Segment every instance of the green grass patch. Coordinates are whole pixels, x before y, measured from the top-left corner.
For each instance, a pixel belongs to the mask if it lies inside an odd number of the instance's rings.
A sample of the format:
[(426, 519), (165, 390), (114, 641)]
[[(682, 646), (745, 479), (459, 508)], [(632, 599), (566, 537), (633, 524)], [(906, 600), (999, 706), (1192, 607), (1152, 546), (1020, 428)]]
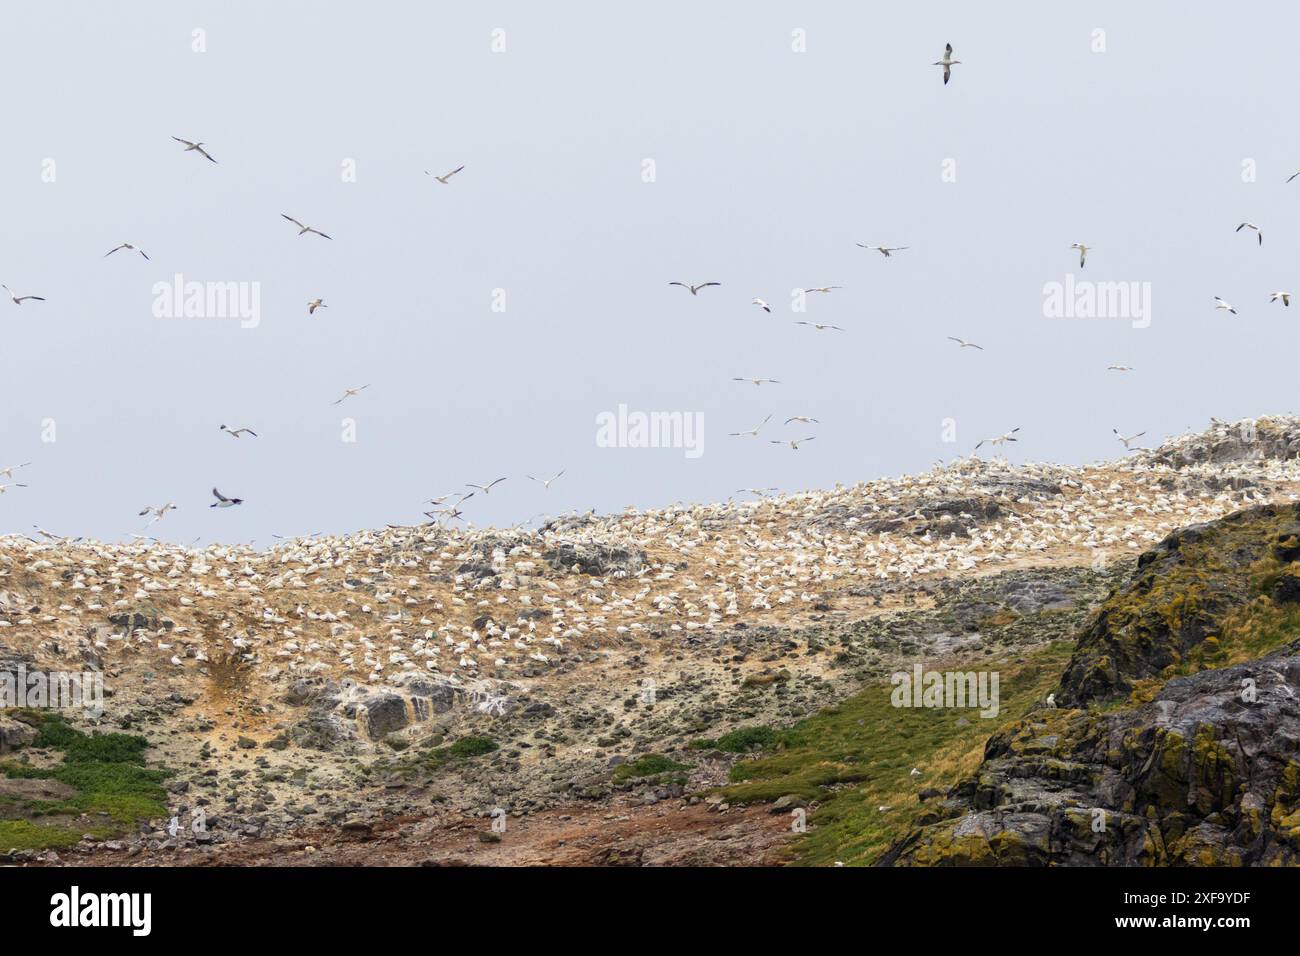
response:
[(674, 773), (688, 770), (689, 766), (674, 761), (667, 757), (657, 754), (645, 754), (632, 761), (618, 765), (614, 771), (613, 778), (616, 782), (622, 782), (634, 779), (658, 776), (662, 774)]
[(705, 739), (693, 741), (690, 745), (692, 749), (714, 749), (731, 753), (747, 753), (757, 750), (768, 750), (776, 748), (784, 742), (783, 733), (766, 726), (740, 727), (716, 739)]
[(1, 820), (0, 826), (0, 852), (19, 850), (63, 849), (75, 845), (80, 841), (83, 831), (62, 826), (37, 824), (24, 820)]
[(490, 738), (479, 736), (466, 736), (448, 745), (424, 748), (414, 759), (404, 761), (395, 768), (400, 773), (406, 776), (413, 776), (419, 773), (431, 773), (453, 764), (491, 753), (499, 749), (499, 745)]
[(85, 832), (104, 839), (133, 828), (139, 821), (166, 816), (165, 795), (162, 784), (169, 772), (144, 766), (144, 754), (148, 744), (144, 737), (116, 733), (88, 735), (71, 726), (59, 713), (40, 713), (38, 736), (33, 746), (63, 752), (63, 763), (49, 767), (37, 767), (14, 760), (0, 762), (0, 773), (9, 778), (50, 779), (69, 785), (78, 792), (67, 800), (6, 800), (10, 813), (17, 811), (35, 818), (79, 817), (84, 814), (106, 815), (114, 826), (105, 826), (102, 821), (87, 827), (68, 826), (61, 820), (46, 823), (23, 819), (0, 820), (0, 850), (58, 848), (77, 842)]
[[(768, 802), (789, 794), (820, 803), (809, 819), (809, 832), (792, 845), (791, 862), (809, 865), (871, 863), (925, 811), (916, 794), (927, 786), (945, 791), (977, 768), (988, 737), (1021, 717), (1057, 686), (1062, 668), (1070, 656), (1074, 642), (1066, 640), (1038, 649), (1019, 664), (981, 663), (951, 666), (953, 670), (996, 669), (1000, 676), (998, 716), (982, 719), (976, 709), (896, 708), (891, 704), (891, 684), (878, 684), (777, 734), (779, 751), (732, 766), (732, 783), (717, 792), (730, 803)], [(913, 766), (922, 771), (919, 777), (909, 776)]]

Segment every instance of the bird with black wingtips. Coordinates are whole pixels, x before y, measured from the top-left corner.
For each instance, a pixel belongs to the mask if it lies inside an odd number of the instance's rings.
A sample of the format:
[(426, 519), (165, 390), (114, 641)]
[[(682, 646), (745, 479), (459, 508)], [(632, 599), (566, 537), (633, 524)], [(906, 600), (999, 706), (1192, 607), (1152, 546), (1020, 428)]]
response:
[(670, 286), (678, 286), (687, 289), (693, 295), (698, 295), (698, 291), (705, 288), (710, 287), (721, 286), (720, 282), (707, 282), (696, 284), (691, 284), (675, 281), (669, 283)]
[(226, 508), (242, 504), (245, 499), (239, 498), (232, 498), (222, 495), (215, 486), (211, 492), (218, 500), (209, 506), (215, 508)]
[(960, 60), (952, 59), (953, 49), (951, 42), (946, 44), (944, 54), (942, 59), (931, 64), (943, 66), (943, 82), (946, 86), (950, 80), (951, 72), (951, 66), (961, 64)]

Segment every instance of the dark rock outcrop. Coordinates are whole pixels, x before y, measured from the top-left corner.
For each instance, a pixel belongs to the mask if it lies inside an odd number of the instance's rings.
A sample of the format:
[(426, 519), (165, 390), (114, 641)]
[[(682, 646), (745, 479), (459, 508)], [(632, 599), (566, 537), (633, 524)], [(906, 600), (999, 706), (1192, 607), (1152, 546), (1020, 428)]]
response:
[(879, 862), (890, 865), (1197, 865), (1300, 865), (1300, 645), (1289, 604), (1300, 557), (1300, 506), (1263, 506), (1177, 532), (1140, 558), (1130, 581), (1111, 595), (1082, 632), (1055, 697), (1069, 707), (1041, 707), (988, 740), (980, 768), (940, 800), (928, 800), (918, 826), (891, 847)]

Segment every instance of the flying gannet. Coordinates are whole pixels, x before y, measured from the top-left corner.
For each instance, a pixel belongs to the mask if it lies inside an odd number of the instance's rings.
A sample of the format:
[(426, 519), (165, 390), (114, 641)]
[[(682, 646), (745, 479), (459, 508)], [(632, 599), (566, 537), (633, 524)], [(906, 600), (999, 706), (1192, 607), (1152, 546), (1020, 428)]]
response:
[(132, 244), (124, 242), (110, 250), (106, 253), (104, 257), (109, 256), (116, 252), (124, 249), (138, 252), (144, 259), (149, 260), (148, 256), (143, 250)]
[(425, 174), (433, 177), (441, 184), (447, 184), (451, 177), (463, 170), (466, 166), (462, 165), (455, 169), (441, 176), (433, 174), (426, 170)]
[(192, 142), (179, 137), (171, 136), (174, 140), (185, 145), (185, 151), (196, 151), (214, 163), (218, 162), (212, 156), (203, 149), (204, 142)]
[(23, 301), (29, 300), (40, 301), (46, 301), (44, 297), (32, 295), (20, 296), (16, 296), (6, 285), (0, 284), (0, 289), (3, 289), (10, 297), (15, 305), (21, 305)]
[(282, 214), (282, 217), (299, 227), (299, 236), (309, 233), (313, 233), (327, 239), (332, 239), (332, 237), (310, 226), (305, 225), (287, 214)]
[(687, 289), (693, 295), (697, 295), (699, 290), (705, 288), (713, 286), (720, 286), (722, 283), (714, 282), (708, 282), (697, 284), (690, 284), (674, 281), (668, 284), (672, 286), (678, 286)]
[(953, 49), (951, 43), (947, 43), (945, 47), (943, 58), (939, 61), (935, 61), (932, 65), (939, 65), (943, 66), (943, 82), (946, 86), (950, 80), (951, 66), (960, 64), (962, 61), (952, 59)]
[(756, 437), (760, 429), (774, 416), (770, 413), (760, 423), (750, 430), (733, 433), (729, 433), (729, 437)]

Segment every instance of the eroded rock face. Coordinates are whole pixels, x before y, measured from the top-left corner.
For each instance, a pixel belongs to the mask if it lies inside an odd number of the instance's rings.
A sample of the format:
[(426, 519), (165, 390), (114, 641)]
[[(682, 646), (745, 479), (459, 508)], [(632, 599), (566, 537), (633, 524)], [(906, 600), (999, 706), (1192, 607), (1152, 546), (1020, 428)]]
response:
[(1137, 681), (1155, 678), (1215, 633), (1226, 614), (1260, 594), (1255, 582), (1262, 576), (1276, 576), (1285, 590), (1291, 563), (1300, 558), (1300, 506), (1267, 505), (1240, 511), (1215, 522), (1190, 526), (1173, 533), (1152, 550), (1142, 555), (1132, 580), (1103, 603), (1096, 616), (1079, 637), (1076, 651), (1064, 674), (1057, 701), (1076, 706), (1126, 695)]
[(33, 743), (38, 735), (35, 728), (10, 716), (0, 713), (0, 755), (12, 752)]
[(544, 553), (543, 558), (556, 570), (575, 569), (581, 573), (596, 576), (620, 573), (627, 575), (634, 574), (646, 564), (646, 555), (644, 551), (633, 546), (600, 546), (581, 543), (566, 543)]
[(1300, 419), (1287, 416), (1267, 416), (1254, 419), (1244, 419), (1237, 422), (1215, 422), (1212, 428), (1203, 432), (1171, 438), (1148, 455), (1153, 461), (1177, 467), (1209, 463), (1216, 464), (1265, 459), (1286, 460), (1300, 456)]
[[(975, 776), (954, 790), (926, 826), (915, 830), (886, 854), (883, 863), (898, 865), (1298, 865), (1300, 859), (1300, 647), (1299, 640), (1286, 650), (1252, 662), (1171, 680), (1151, 702), (1128, 711), (1043, 710), (987, 743), (984, 763)], [(1254, 702), (1242, 699), (1245, 680), (1254, 681)]]
[[(1111, 595), (1082, 632), (1055, 698), (1064, 708), (1040, 708), (988, 741), (980, 769), (939, 801), (929, 801), (920, 826), (890, 848), (881, 862), (905, 865), (1300, 865), (1300, 644), (1290, 623), (1300, 563), (1300, 506), (1261, 506), (1176, 532), (1141, 557), (1129, 581)], [(1229, 651), (1236, 660), (1254, 653), (1263, 656), (1227, 667)]]

